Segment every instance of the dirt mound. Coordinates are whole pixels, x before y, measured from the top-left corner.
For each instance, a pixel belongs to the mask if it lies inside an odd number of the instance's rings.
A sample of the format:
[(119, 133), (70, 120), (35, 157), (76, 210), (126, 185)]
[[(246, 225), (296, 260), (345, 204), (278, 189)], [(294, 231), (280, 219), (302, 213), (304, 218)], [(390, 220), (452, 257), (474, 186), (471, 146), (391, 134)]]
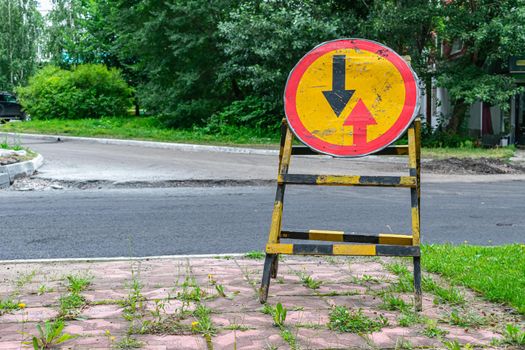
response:
[(427, 161), (422, 164), (422, 167), (425, 172), (439, 173), (444, 174), (518, 174), (525, 173), (525, 166), (510, 163), (500, 159), (488, 158), (457, 158), (453, 157), (451, 158)]

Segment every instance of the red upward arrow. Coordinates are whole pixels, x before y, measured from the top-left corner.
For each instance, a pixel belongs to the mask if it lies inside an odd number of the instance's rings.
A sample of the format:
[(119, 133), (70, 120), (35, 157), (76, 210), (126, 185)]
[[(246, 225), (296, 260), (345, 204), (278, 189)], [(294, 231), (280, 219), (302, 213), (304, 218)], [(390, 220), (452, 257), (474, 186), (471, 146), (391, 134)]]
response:
[(353, 142), (355, 146), (363, 145), (367, 143), (367, 126), (377, 124), (377, 123), (373, 116), (364, 103), (360, 98), (356, 105), (346, 119), (343, 125), (346, 126), (353, 126)]

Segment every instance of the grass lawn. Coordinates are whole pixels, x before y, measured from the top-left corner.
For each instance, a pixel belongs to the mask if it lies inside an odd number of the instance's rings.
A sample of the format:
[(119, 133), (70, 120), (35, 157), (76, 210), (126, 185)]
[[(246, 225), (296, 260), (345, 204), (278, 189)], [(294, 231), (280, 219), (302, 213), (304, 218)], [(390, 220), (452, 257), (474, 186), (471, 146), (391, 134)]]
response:
[(121, 118), (82, 119), (74, 120), (35, 120), (27, 122), (8, 123), (0, 127), (0, 131), (24, 133), (39, 133), (43, 134), (109, 138), (173, 142), (225, 145), (236, 145), (270, 146), (276, 147), (279, 141), (279, 134), (272, 138), (259, 133), (251, 128), (231, 128), (227, 134), (210, 133), (203, 128), (187, 129), (188, 130), (166, 128), (154, 117), (127, 117)]
[[(155, 117), (125, 117), (123, 118), (83, 119), (75, 120), (36, 120), (28, 122), (9, 123), (0, 127), (0, 131), (26, 133), (40, 133), (45, 134), (111, 138), (192, 143), (226, 145), (263, 146), (276, 148), (279, 141), (278, 131), (273, 135), (264, 134), (252, 128), (229, 128), (227, 132), (218, 134), (210, 132), (203, 128), (198, 128), (186, 130), (165, 128)], [(510, 147), (489, 149), (465, 147), (461, 148), (422, 148), (422, 156), (428, 158), (444, 158), (453, 157), (464, 158), (469, 157), (474, 158), (485, 157), (507, 159), (514, 155), (515, 147)]]
[(440, 159), (453, 157), (460, 158), (479, 158), (483, 157), (490, 158), (498, 158), (507, 160), (513, 156), (515, 151), (515, 146), (508, 146), (510, 147), (487, 148), (475, 148), (471, 147), (453, 148), (422, 148), (422, 156), (427, 158), (431, 158)]
[(488, 247), (465, 245), (422, 245), (422, 265), (425, 270), (440, 274), (446, 278), (454, 284), (466, 286), (480, 293), (489, 301), (505, 303), (512, 306), (521, 314), (525, 314), (525, 245), (521, 244)]

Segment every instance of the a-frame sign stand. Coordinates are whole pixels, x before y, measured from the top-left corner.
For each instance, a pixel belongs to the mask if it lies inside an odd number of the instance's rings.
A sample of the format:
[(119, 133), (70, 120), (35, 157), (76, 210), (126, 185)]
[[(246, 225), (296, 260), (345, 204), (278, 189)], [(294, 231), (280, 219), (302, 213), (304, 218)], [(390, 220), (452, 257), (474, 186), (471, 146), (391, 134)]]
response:
[[(419, 312), (422, 308), (421, 274), (420, 257), (420, 135), (421, 123), (419, 117), (413, 121), (408, 130), (408, 145), (389, 146), (374, 155), (408, 155), (409, 176), (364, 176), (289, 174), (291, 155), (318, 155), (315, 151), (303, 146), (292, 146), (293, 134), (284, 119), (281, 129), (281, 137), (276, 196), (274, 205), (268, 242), (266, 246), (266, 255), (260, 291), (260, 303), (266, 303), (271, 278), (276, 278), (278, 270), (278, 254), (297, 255), (329, 255), (352, 256), (390, 256), (413, 257), (413, 264), (415, 299), (415, 307)], [(392, 234), (380, 233), (376, 235), (348, 233), (340, 231), (311, 230), (305, 231), (288, 231), (282, 229), (283, 208), (285, 189), (287, 185), (361, 186), (396, 187), (409, 188), (411, 193), (411, 234)], [(334, 244), (293, 244), (281, 243), (281, 239), (308, 240), (342, 242)]]

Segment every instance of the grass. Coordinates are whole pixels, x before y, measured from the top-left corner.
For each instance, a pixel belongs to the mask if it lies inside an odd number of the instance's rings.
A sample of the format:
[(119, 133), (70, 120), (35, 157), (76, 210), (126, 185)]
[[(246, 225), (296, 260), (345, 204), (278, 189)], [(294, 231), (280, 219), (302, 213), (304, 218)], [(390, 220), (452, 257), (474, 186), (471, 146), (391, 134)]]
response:
[(73, 339), (77, 337), (76, 335), (72, 335), (63, 331), (65, 324), (62, 320), (58, 320), (50, 321), (46, 321), (42, 324), (37, 324), (36, 327), (39, 335), (32, 335), (28, 333), (23, 332), (22, 334), (29, 337), (32, 341), (24, 341), (23, 344), (29, 345), (33, 345), (33, 349), (50, 349), (55, 348), (59, 346), (63, 343), (69, 340)]
[[(211, 132), (205, 128), (183, 129), (170, 129), (165, 127), (153, 116), (147, 117), (116, 117), (96, 119), (61, 120), (36, 120), (20, 123), (7, 123), (1, 127), (0, 131), (20, 133), (39, 133), (44, 134), (127, 139), (172, 142), (199, 143), (205, 144), (270, 146), (277, 147), (280, 137), (278, 131), (272, 134), (246, 127), (235, 127), (229, 128), (227, 133), (219, 133)], [(512, 157), (515, 151), (514, 146), (489, 149), (469, 147), (453, 148), (422, 148), (422, 156), (429, 158), (446, 158), (450, 157), (465, 158), (478, 158), (482, 157), (506, 159)]]
[(221, 329), (227, 330), (231, 330), (240, 331), (242, 332), (255, 329), (254, 327), (250, 327), (245, 325), (239, 324), (234, 323), (224, 327)]
[(6, 132), (29, 133), (35, 133), (89, 137), (95, 137), (173, 142), (180, 142), (228, 145), (232, 144), (255, 145), (269, 145), (276, 146), (281, 138), (277, 132), (269, 137), (254, 129), (245, 127), (234, 128), (227, 134), (219, 134), (207, 131), (204, 127), (185, 130), (178, 130), (166, 128), (154, 117), (109, 117), (98, 119), (58, 120), (36, 120), (20, 123), (8, 123), (2, 126), (0, 130)]
[(504, 336), (503, 343), (511, 345), (525, 345), (525, 329), (521, 330), (518, 326), (510, 324), (507, 324), (503, 334)]
[(411, 326), (419, 323), (422, 321), (422, 317), (419, 313), (409, 309), (403, 309), (397, 319), (399, 326), (404, 327), (411, 327)]
[(67, 287), (69, 291), (73, 293), (77, 293), (77, 294), (85, 290), (91, 283), (93, 278), (89, 276), (69, 275), (67, 275), (66, 278), (68, 285)]
[[(465, 304), (465, 298), (462, 292), (455, 286), (444, 287), (440, 285), (431, 277), (427, 276), (423, 276), (422, 281), (422, 291), (431, 293), (435, 295), (434, 302), (436, 304), (442, 304), (447, 303), (451, 305), (461, 305)], [(399, 263), (395, 263), (391, 264), (387, 264), (385, 268), (399, 277), (398, 281), (391, 287), (393, 291), (405, 293), (412, 292), (414, 291), (412, 273), (403, 265)], [(390, 296), (386, 296), (387, 299), (390, 298), (391, 300), (386, 300), (391, 304), (397, 301)], [(383, 304), (385, 306), (385, 299)]]
[(124, 307), (123, 316), (126, 320), (130, 321), (136, 318), (140, 318), (142, 315), (141, 313), (144, 307), (145, 298), (142, 294), (142, 288), (143, 286), (139, 279), (134, 274), (129, 286), (129, 292), (127, 297), (121, 305)]
[(345, 332), (361, 334), (365, 334), (375, 332), (388, 325), (388, 321), (384, 316), (380, 315), (377, 319), (373, 319), (363, 314), (362, 310), (352, 311), (343, 306), (335, 306), (330, 312), (328, 325), (329, 329), (341, 332)]
[(24, 149), (20, 144), (20, 139), (14, 140), (14, 143), (9, 143), (6, 136), (2, 142), (0, 142), (0, 149), (8, 150), (12, 150), (19, 151)]
[(13, 301), (14, 300), (7, 298), (9, 299), (0, 299), (0, 316), (4, 314), (12, 311), (21, 309), (21, 303)]
[(398, 297), (386, 294), (388, 295), (383, 296), (383, 301), (379, 308), (390, 311), (399, 311), (408, 310), (411, 306), (404, 301), (404, 300), (399, 297)]
[(196, 282), (194, 277), (186, 277), (184, 282), (181, 284), (182, 290), (177, 293), (177, 299), (178, 299), (184, 302), (199, 302), (206, 296), (206, 292), (202, 289), (200, 287)]
[(59, 316), (60, 318), (69, 319), (75, 318), (86, 304), (86, 298), (80, 294), (83, 291), (91, 284), (92, 277), (76, 275), (66, 275), (67, 289), (69, 293), (62, 295), (59, 299), (59, 303), (60, 311)]
[(437, 326), (437, 322), (436, 320), (432, 320), (428, 319), (426, 323), (425, 327), (422, 332), (422, 334), (430, 338), (434, 338), (436, 337), (440, 338), (448, 334), (448, 331), (442, 329)]
[(248, 252), (244, 256), (244, 258), (256, 260), (261, 260), (265, 258), (265, 253), (261, 251), (254, 251), (256, 250)]
[(487, 319), (474, 312), (471, 310), (461, 310), (453, 309), (448, 317), (448, 321), (450, 324), (465, 328), (477, 328), (487, 324)]
[(128, 335), (127, 335), (121, 339), (115, 344), (115, 348), (118, 349), (124, 350), (131, 349), (137, 349), (142, 348), (144, 344), (140, 341)]
[(301, 273), (299, 276), (303, 285), (308, 288), (313, 289), (317, 289), (321, 286), (322, 282), (323, 281), (320, 281), (316, 280), (309, 275), (305, 273)]
[(81, 310), (86, 304), (86, 300), (82, 295), (75, 293), (69, 293), (65, 295), (59, 297), (60, 317), (66, 319), (71, 319), (75, 317), (79, 314)]
[(289, 345), (291, 350), (293, 350), (297, 349), (297, 340), (295, 336), (290, 330), (290, 329), (283, 327), (281, 327), (281, 329), (280, 334), (283, 340)]
[(193, 314), (197, 322), (192, 323), (192, 330), (197, 333), (199, 333), (205, 336), (212, 336), (216, 334), (217, 330), (213, 324), (210, 317), (211, 309), (202, 304), (199, 304), (194, 311)]
[(456, 246), (452, 245), (422, 245), (422, 265), (428, 271), (440, 274), (448, 279), (451, 283), (468, 287), (482, 294), (484, 298), (492, 302), (505, 303), (513, 307), (521, 314), (525, 314), (525, 265), (525, 245), (521, 244), (488, 247), (465, 245)]
[(465, 297), (457, 287), (453, 286), (448, 287), (444, 287), (435, 282), (432, 278), (428, 276), (424, 276), (422, 279), (422, 287), (423, 291), (431, 293), (435, 295), (434, 302), (436, 304), (442, 304), (447, 303), (451, 305), (461, 305), (465, 304)]
[(453, 157), (460, 158), (491, 158), (508, 159), (514, 155), (516, 149), (515, 146), (507, 146), (509, 147), (487, 148), (464, 147), (454, 148), (445, 147), (441, 148), (422, 148), (422, 157), (427, 158), (441, 159)]

